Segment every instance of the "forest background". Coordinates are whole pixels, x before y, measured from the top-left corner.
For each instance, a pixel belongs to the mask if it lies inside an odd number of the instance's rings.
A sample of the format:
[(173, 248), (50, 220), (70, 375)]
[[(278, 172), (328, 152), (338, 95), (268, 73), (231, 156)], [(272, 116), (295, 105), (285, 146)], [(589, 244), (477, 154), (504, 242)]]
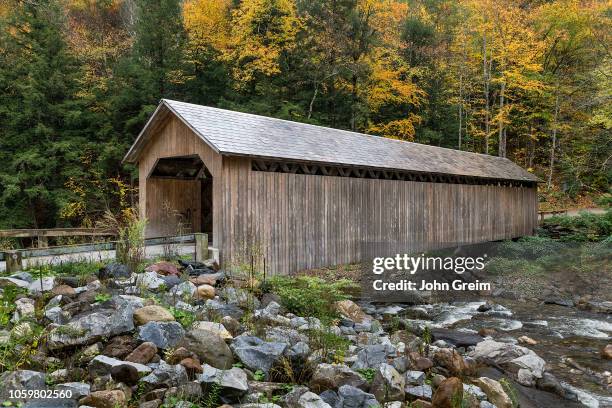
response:
[(136, 172), (132, 166), (122, 166), (121, 159), (162, 97), (463, 150), (505, 156), (542, 178), (540, 193), (541, 209), (588, 206), (610, 189), (612, 178), (612, 1), (532, 0), (9, 0), (0, 1), (0, 228), (92, 226), (109, 209), (115, 212), (136, 202)]

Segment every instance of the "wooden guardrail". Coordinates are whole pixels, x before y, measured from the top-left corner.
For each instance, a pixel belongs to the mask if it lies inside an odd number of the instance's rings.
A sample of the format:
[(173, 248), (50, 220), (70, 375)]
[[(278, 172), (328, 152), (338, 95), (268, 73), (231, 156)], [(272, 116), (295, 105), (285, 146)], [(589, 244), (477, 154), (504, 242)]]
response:
[(48, 237), (64, 237), (87, 236), (115, 236), (115, 233), (109, 231), (104, 229), (96, 228), (54, 228), (52, 229), (20, 229), (0, 230), (0, 238), (37, 238), (38, 247), (43, 248), (48, 247)]
[(538, 219), (541, 223), (545, 218), (547, 214), (552, 216), (557, 215), (567, 214), (568, 210), (564, 209), (562, 210), (538, 211)]
[[(111, 241), (107, 242), (80, 244), (54, 247), (25, 249), (0, 252), (0, 261), (5, 261), (7, 271), (12, 271), (21, 270), (22, 264), (22, 260), (26, 258), (31, 258), (78, 254), (103, 251), (112, 251), (116, 249), (117, 245), (117, 241)], [(172, 244), (189, 244), (193, 243), (195, 246), (195, 254), (196, 260), (204, 260), (208, 258), (208, 234), (199, 233), (176, 236), (150, 238), (144, 240), (144, 247)]]

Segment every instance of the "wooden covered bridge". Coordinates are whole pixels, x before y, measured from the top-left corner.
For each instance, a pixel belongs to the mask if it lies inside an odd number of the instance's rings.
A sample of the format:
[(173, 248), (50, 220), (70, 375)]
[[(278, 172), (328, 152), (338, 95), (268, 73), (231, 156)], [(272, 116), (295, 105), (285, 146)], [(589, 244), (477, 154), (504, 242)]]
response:
[(168, 214), (179, 214), (185, 232), (208, 232), (223, 264), (234, 261), (255, 249), (265, 256), (268, 272), (284, 274), (306, 269), (361, 261), (364, 244), (405, 243), (415, 251), (531, 235), (537, 225), (536, 177), (505, 158), (448, 149), (169, 100), (162, 101), (123, 160), (138, 164), (140, 211), (148, 220), (147, 237), (175, 234), (177, 218)]

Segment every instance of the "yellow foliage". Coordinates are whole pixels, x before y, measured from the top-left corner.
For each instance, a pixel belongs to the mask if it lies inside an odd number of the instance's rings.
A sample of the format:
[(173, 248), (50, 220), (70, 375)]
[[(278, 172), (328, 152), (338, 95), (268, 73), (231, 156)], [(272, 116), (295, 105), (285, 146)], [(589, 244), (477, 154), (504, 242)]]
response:
[(225, 57), (234, 64), (233, 74), (240, 84), (248, 83), (259, 75), (270, 76), (280, 72), (279, 58), (283, 52), (294, 49), (296, 36), (302, 26), (301, 22), (296, 13), (294, 0), (243, 0), (238, 8), (232, 12), (232, 38), (231, 49)]
[(390, 138), (409, 141), (413, 141), (415, 134), (415, 125), (421, 122), (421, 118), (418, 116), (410, 113), (406, 118), (379, 124), (371, 125), (366, 132)]
[(222, 51), (227, 49), (230, 39), (230, 13), (232, 2), (231, 0), (190, 0), (184, 3), (183, 12), (183, 16), (185, 28), (192, 46), (201, 47), (211, 47), (216, 50)]

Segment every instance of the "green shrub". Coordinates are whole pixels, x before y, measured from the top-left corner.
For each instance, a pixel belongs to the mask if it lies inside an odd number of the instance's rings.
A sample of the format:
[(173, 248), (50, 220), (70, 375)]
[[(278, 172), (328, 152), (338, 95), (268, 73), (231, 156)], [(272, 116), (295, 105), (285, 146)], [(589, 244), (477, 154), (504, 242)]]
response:
[(515, 241), (506, 241), (500, 244), (499, 248), (497, 250), (498, 255), (507, 258), (514, 258), (533, 259), (553, 253), (557, 253), (566, 247), (566, 244), (548, 237), (536, 236), (528, 236)]
[(558, 226), (567, 231), (561, 235), (560, 239), (564, 241), (575, 241), (579, 242), (592, 241), (599, 241), (612, 235), (612, 208), (609, 208), (604, 214), (596, 214), (585, 212), (580, 213), (580, 215), (572, 217), (568, 216), (555, 216), (547, 219), (542, 223), (543, 234), (551, 235), (548, 231)]
[(511, 273), (523, 273), (533, 268), (534, 264), (529, 261), (525, 259), (511, 259), (500, 257), (495, 257), (490, 259), (487, 263), (485, 268), (487, 272), (491, 273), (493, 275), (499, 275)]
[(316, 277), (303, 276), (293, 277), (277, 276), (269, 280), (272, 291), (276, 293), (280, 296), (282, 305), (291, 312), (299, 316), (312, 317), (316, 317), (326, 322), (338, 316), (334, 306), (334, 302), (347, 299), (347, 291), (354, 287), (354, 283), (346, 279), (341, 279), (334, 282), (327, 282), (320, 278)]
[(611, 208), (612, 206), (612, 194), (610, 193), (605, 193), (596, 200), (596, 202), (600, 207), (607, 208)]

